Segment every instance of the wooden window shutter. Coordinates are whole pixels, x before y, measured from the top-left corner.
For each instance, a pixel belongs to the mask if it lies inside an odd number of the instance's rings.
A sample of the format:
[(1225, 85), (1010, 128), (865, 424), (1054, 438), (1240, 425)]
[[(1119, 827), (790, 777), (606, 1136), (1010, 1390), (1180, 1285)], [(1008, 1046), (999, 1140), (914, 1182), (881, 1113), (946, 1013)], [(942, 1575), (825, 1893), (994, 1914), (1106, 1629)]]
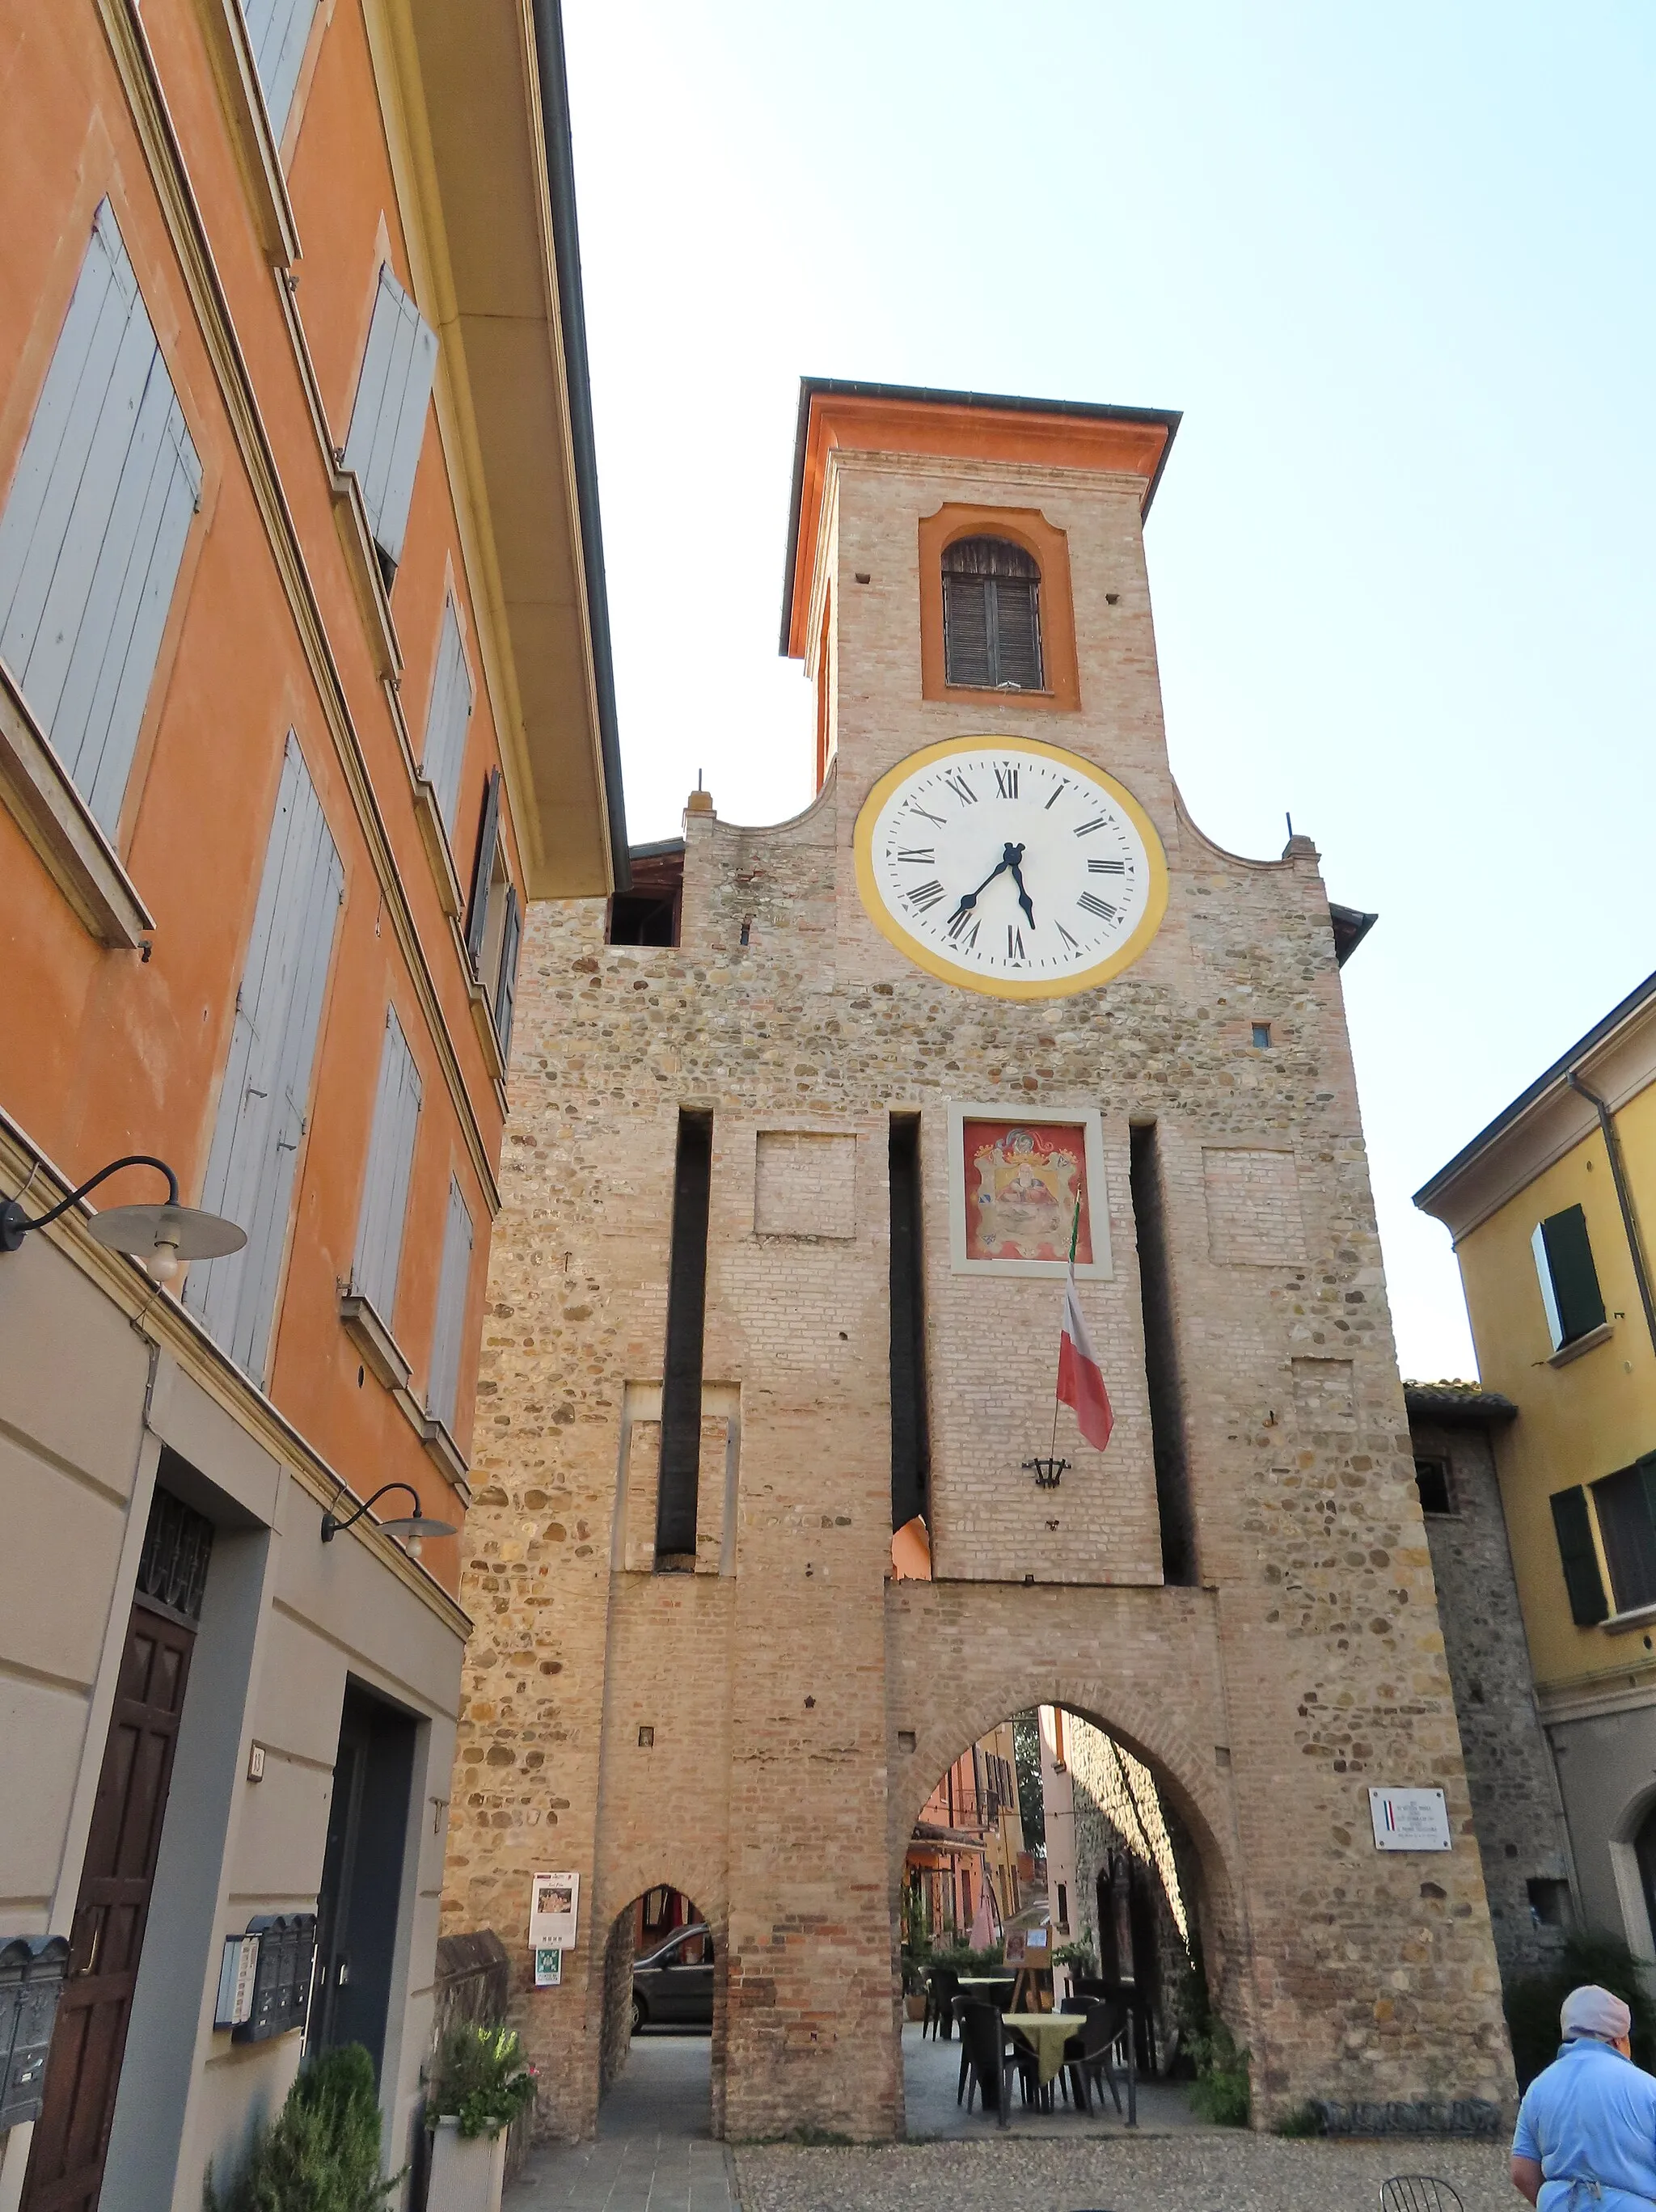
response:
[(222, 1347), (259, 1382), (263, 1382), (300, 1145), (305, 1128), (327, 970), (343, 891), (343, 868), (294, 733), (289, 732), (200, 1203), (236, 1222), (247, 1232), (248, 1244), (235, 1255), (192, 1266), (186, 1280), (185, 1300)]
[(943, 581), (946, 681), (953, 684), (987, 687), (991, 684), (987, 580), (946, 574)]
[(457, 1401), (459, 1376), (473, 1247), (473, 1225), (457, 1178), (451, 1180), (440, 1268), (435, 1319), (427, 1395), (427, 1413), (453, 1431)]
[(275, 140), (279, 143), (284, 131), (318, 5), (318, 0), (245, 0), (245, 16), (259, 82)]
[(492, 769), (485, 792), (481, 816), (466, 925), (466, 946), (473, 973), (481, 980), (481, 964), (487, 929), (490, 895), (498, 842), (502, 778), (499, 768)]
[(344, 465), (356, 473), (374, 541), (392, 564), (399, 563), (436, 358), (437, 338), (387, 264), (381, 265), (376, 298), (344, 450)]
[(1647, 1458), (1592, 1485), (1592, 1501), (1616, 1610), (1622, 1613), (1656, 1603), (1656, 1463)]
[(1592, 1626), (1606, 1619), (1609, 1610), (1592, 1531), (1590, 1510), (1585, 1488), (1579, 1486), (1554, 1493), (1549, 1500), (1573, 1620), (1578, 1626)]
[(997, 688), (1009, 685), (1024, 690), (1039, 690), (1042, 679), (1038, 611), (1038, 584), (1029, 580), (995, 579), (989, 585), (993, 637), (993, 680)]
[(421, 770), (433, 787), (442, 821), (452, 840), (467, 731), (474, 704), (473, 684), (467, 664), (455, 604), (451, 594), (446, 600), (428, 714)]
[(946, 682), (979, 688), (1040, 689), (1043, 680), (1038, 612), (1039, 568), (1025, 549), (1001, 538), (980, 537), (958, 540), (945, 550), (942, 565)]
[(100, 827), (114, 832), (192, 520), (199, 503), (202, 471), (108, 201), (102, 203), (0, 523), (0, 647), (35, 716)]
[(502, 1061), (509, 1065), (516, 980), (521, 939), (521, 914), (515, 888), (508, 884), (506, 891), (507, 903), (494, 1006), (495, 1022)]
[(352, 1291), (367, 1299), (384, 1324), (392, 1324), (422, 1094), (420, 1078), (393, 1009), (388, 1007), (378, 1084), (368, 1152), (365, 1182), (352, 1274)]
[(1578, 1204), (1544, 1219), (1534, 1232), (1537, 1268), (1556, 1350), (1603, 1324), (1607, 1315), (1596, 1271), (1583, 1208)]

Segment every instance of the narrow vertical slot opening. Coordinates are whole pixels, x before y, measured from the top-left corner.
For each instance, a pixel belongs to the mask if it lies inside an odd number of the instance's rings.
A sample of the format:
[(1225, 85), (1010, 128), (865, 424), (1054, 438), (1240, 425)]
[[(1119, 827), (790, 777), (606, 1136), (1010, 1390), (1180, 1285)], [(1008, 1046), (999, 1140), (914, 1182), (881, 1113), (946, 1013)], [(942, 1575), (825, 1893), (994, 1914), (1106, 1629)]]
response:
[(704, 1322), (713, 1116), (707, 1112), (680, 1111), (676, 1152), (661, 1415), (661, 1449), (654, 1565), (658, 1571), (695, 1570), (703, 1387)]
[(889, 1127), (892, 1484), (892, 1528), (928, 1514), (929, 1451), (926, 1383), (919, 1115), (892, 1115)]
[(1169, 1584), (1192, 1585), (1197, 1581), (1196, 1542), (1190, 1492), (1183, 1387), (1175, 1327), (1162, 1164), (1158, 1128), (1153, 1122), (1130, 1129), (1130, 1194), (1136, 1231), (1147, 1378), (1164, 1579)]

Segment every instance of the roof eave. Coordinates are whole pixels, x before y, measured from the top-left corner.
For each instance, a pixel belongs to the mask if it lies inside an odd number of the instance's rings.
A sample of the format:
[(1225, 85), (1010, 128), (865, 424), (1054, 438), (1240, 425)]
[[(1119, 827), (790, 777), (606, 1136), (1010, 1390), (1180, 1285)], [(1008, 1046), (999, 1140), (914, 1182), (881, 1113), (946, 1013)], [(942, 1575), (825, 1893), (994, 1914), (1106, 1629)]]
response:
[(1093, 402), (1065, 402), (1050, 399), (807, 376), (801, 378), (788, 519), (779, 653), (788, 658), (791, 641), (799, 528), (802, 512), (807, 442), (813, 404), (819, 397), (843, 397), (1110, 421), (1166, 428), (1166, 437), (1140, 506), (1141, 518), (1148, 517), (1182, 417), (1182, 411), (1134, 408)]

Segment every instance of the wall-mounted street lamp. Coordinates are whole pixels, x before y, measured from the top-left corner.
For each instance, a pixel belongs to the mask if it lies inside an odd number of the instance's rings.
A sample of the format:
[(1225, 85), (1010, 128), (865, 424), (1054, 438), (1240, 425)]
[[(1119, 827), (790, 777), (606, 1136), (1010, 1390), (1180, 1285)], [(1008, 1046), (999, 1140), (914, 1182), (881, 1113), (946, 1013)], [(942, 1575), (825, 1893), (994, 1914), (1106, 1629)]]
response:
[(167, 1164), (152, 1156), (131, 1155), (113, 1162), (39, 1218), (27, 1218), (18, 1199), (0, 1204), (0, 1254), (17, 1251), (27, 1234), (56, 1220), (105, 1180), (126, 1167), (153, 1167), (166, 1177), (169, 1193), (165, 1204), (129, 1206), (99, 1211), (87, 1224), (89, 1235), (100, 1244), (136, 1258), (156, 1283), (169, 1283), (190, 1261), (228, 1255), (246, 1245), (247, 1233), (234, 1223), (216, 1214), (180, 1204), (177, 1179)]
[(338, 1519), (331, 1510), (324, 1514), (320, 1527), (321, 1541), (331, 1542), (336, 1534), (355, 1524), (381, 1498), (392, 1492), (404, 1492), (414, 1501), (414, 1516), (376, 1522), (376, 1526), (384, 1532), (403, 1538), (411, 1556), (418, 1559), (423, 1539), (450, 1536), (458, 1533), (454, 1525), (423, 1515), (418, 1494), (409, 1483), (392, 1482), (381, 1486), (346, 1519)]

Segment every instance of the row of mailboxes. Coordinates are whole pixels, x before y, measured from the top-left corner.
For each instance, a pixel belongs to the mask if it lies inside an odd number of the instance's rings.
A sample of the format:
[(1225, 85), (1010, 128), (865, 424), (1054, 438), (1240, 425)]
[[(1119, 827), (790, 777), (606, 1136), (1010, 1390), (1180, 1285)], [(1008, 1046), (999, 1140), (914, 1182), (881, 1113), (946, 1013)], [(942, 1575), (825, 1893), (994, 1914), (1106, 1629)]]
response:
[(63, 1935), (0, 1939), (0, 2132), (39, 2118), (53, 2026), (66, 1972), (70, 1946)]
[(231, 2029), (234, 2041), (259, 2041), (274, 2039), (306, 2026), (315, 1960), (317, 1918), (314, 1912), (258, 1916), (248, 1923), (246, 1935), (225, 1938), (215, 2025)]

